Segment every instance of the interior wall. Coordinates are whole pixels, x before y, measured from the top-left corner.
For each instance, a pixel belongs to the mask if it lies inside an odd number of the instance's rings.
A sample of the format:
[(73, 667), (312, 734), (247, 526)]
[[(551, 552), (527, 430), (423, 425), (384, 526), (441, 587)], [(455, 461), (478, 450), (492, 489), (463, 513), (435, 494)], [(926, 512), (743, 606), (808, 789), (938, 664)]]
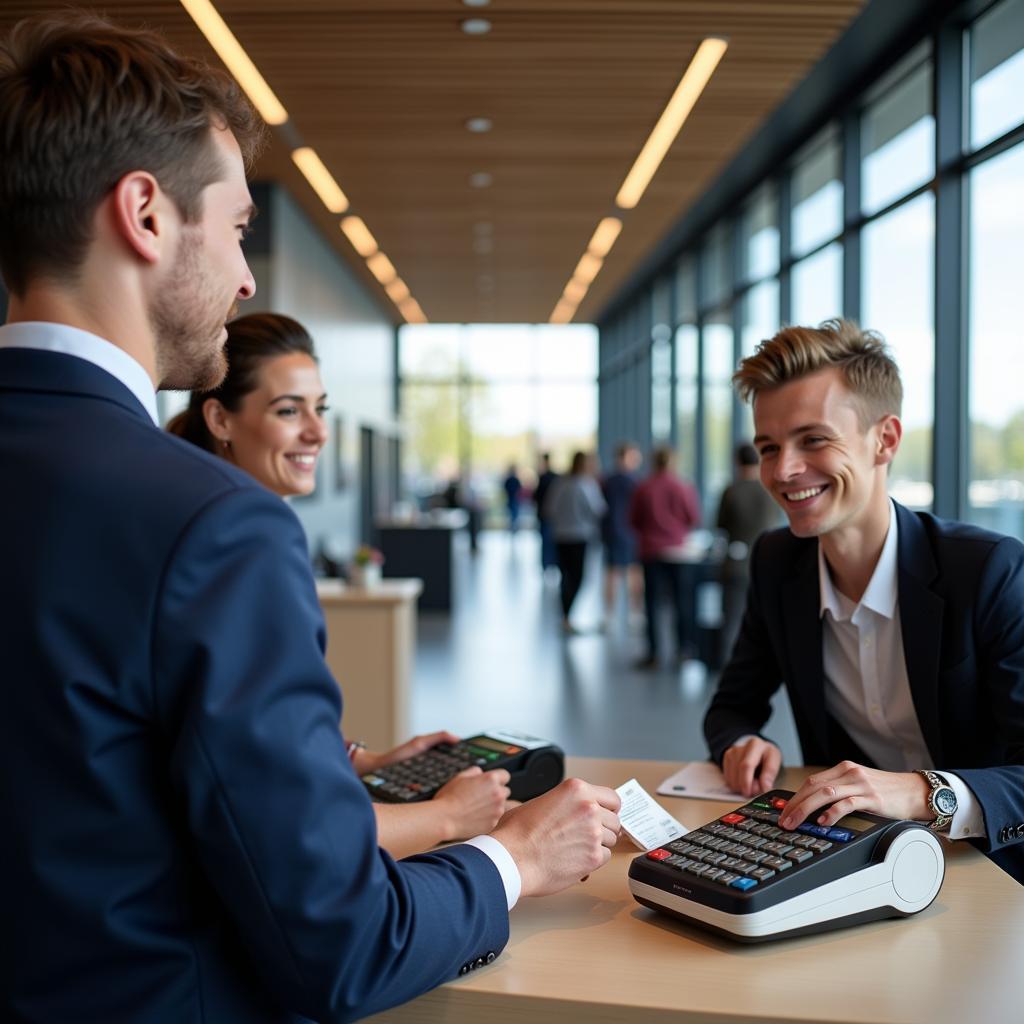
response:
[(359, 543), (360, 429), (369, 426), (387, 436), (395, 436), (393, 387), (394, 373), (394, 329), (381, 308), (333, 252), (284, 189), (271, 187), (261, 206), (269, 216), (270, 238), (269, 253), (252, 266), (258, 289), (255, 298), (245, 305), (247, 310), (266, 309), (292, 316), (308, 329), (315, 342), (329, 403), (330, 442), (320, 458), (317, 491), (310, 497), (292, 500), (292, 505), (306, 529), (312, 554), (324, 549), (334, 558), (346, 559)]

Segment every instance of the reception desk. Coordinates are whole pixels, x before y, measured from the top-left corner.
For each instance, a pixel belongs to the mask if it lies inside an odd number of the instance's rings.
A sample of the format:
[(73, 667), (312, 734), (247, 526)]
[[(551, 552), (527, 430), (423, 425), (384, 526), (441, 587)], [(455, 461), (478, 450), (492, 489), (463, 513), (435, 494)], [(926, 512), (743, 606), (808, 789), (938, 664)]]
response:
[(416, 638), (416, 602), (423, 588), (420, 579), (387, 579), (372, 587), (355, 587), (333, 580), (318, 580), (317, 591), (327, 628), (326, 662), (345, 694), (343, 716), (348, 738), (362, 740), (373, 750), (387, 750), (410, 737), (409, 707)]
[[(1024, 956), (1024, 889), (966, 843), (946, 844), (947, 879), (934, 904), (916, 917), (878, 922), (820, 935), (752, 946), (737, 945), (643, 908), (632, 899), (627, 887), (627, 867), (638, 851), (623, 838), (608, 865), (586, 881), (554, 897), (523, 901), (512, 911), (510, 944), (494, 964), (450, 983), (404, 1006), (369, 1019), (379, 1024), (562, 1024), (566, 1021), (605, 1024), (830, 1022), (834, 1024), (946, 1024), (1008, 1024), (1024, 1019), (1020, 981)], [(680, 766), (676, 763), (569, 758), (569, 772), (614, 787), (634, 776), (653, 794), (659, 782)], [(689, 828), (700, 826), (733, 806), (714, 802), (658, 797)], [(794, 789), (808, 772), (791, 768), (777, 785)]]

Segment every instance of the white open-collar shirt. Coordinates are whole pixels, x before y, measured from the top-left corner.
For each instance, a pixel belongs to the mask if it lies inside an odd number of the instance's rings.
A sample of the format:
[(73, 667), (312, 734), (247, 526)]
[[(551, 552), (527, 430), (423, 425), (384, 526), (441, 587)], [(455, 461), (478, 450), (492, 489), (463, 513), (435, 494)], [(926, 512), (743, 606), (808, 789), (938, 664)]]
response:
[[(889, 528), (876, 567), (858, 604), (835, 589), (820, 542), (818, 548), (818, 560), (826, 709), (874, 763), (882, 770), (902, 772), (934, 768), (914, 707), (903, 648), (898, 591), (898, 521), (891, 499)], [(958, 804), (948, 835), (957, 839), (985, 835), (983, 813), (972, 791), (958, 776), (937, 768), (955, 792)]]
[[(131, 391), (145, 408), (155, 425), (159, 425), (155, 388), (144, 368), (122, 349), (101, 337), (68, 325), (45, 322), (21, 322), (0, 326), (0, 348), (20, 348), (56, 352), (86, 360), (109, 373)], [(475, 846), (493, 862), (501, 877), (509, 910), (515, 905), (521, 893), (521, 878), (517, 865), (502, 843), (488, 835), (482, 835), (466, 841), (467, 845)]]

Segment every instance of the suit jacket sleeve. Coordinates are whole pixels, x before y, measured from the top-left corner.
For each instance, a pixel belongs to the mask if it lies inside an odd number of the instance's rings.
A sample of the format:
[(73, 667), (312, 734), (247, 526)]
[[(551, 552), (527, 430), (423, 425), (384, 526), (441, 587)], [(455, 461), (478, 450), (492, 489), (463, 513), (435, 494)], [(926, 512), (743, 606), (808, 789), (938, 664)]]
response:
[(301, 527), (285, 504), (269, 493), (241, 488), (215, 500), (193, 520), (166, 567), (154, 634), (154, 696), (171, 759), (171, 776), (188, 841), (267, 983), (287, 1009), (318, 1020), (349, 1021), (403, 1002), (456, 975), (461, 964), (502, 948), (508, 939), (508, 919), (504, 889), (497, 869), (481, 851), (463, 845), (396, 863), (378, 847), (372, 806), (350, 764), (339, 727), (341, 695), (323, 660), (324, 632)]
[[(975, 647), (978, 657), (978, 683), (990, 705), (997, 732), (991, 739), (992, 748), (1005, 751), (1008, 765), (984, 768), (949, 768), (969, 786), (978, 799), (984, 813), (986, 836), (979, 844), (987, 853), (1024, 838), (1024, 830), (1017, 836), (1016, 827), (1024, 822), (1024, 547), (1016, 540), (1005, 538), (995, 546), (987, 561), (979, 582), (975, 616)], [(1014, 829), (1014, 834), (1007, 836), (1006, 828)]]
[(712, 759), (720, 765), (725, 751), (739, 738), (745, 735), (758, 734), (771, 715), (771, 698), (783, 681), (765, 612), (778, 598), (777, 580), (769, 564), (762, 538), (755, 543), (751, 558), (751, 571), (745, 611), (740, 630), (730, 659), (722, 672), (717, 689), (704, 719), (704, 733)]

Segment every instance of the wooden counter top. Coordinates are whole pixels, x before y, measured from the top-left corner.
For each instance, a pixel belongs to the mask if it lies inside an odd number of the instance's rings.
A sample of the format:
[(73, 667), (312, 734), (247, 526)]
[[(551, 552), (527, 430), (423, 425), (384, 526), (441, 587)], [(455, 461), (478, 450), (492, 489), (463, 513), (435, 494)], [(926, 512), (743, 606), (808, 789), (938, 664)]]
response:
[[(591, 1024), (667, 1024), (671, 1022), (742, 1024), (790, 1021), (862, 1024), (1001, 1024), (1022, 1020), (1020, 979), (1024, 966), (1024, 888), (966, 843), (946, 844), (946, 880), (934, 904), (914, 918), (889, 920), (818, 935), (751, 946), (730, 943), (639, 906), (628, 892), (626, 875), (630, 861), (639, 852), (623, 838), (608, 865), (585, 882), (551, 898), (523, 900), (513, 911), (509, 946), (494, 964), (371, 1020), (399, 1024), (484, 1024), (578, 1022)], [(569, 758), (569, 771), (596, 783), (616, 786), (635, 776), (651, 794), (679, 763)], [(656, 798), (691, 829), (707, 823), (732, 805), (678, 798)], [(807, 770), (789, 769), (776, 785), (795, 789)]]

